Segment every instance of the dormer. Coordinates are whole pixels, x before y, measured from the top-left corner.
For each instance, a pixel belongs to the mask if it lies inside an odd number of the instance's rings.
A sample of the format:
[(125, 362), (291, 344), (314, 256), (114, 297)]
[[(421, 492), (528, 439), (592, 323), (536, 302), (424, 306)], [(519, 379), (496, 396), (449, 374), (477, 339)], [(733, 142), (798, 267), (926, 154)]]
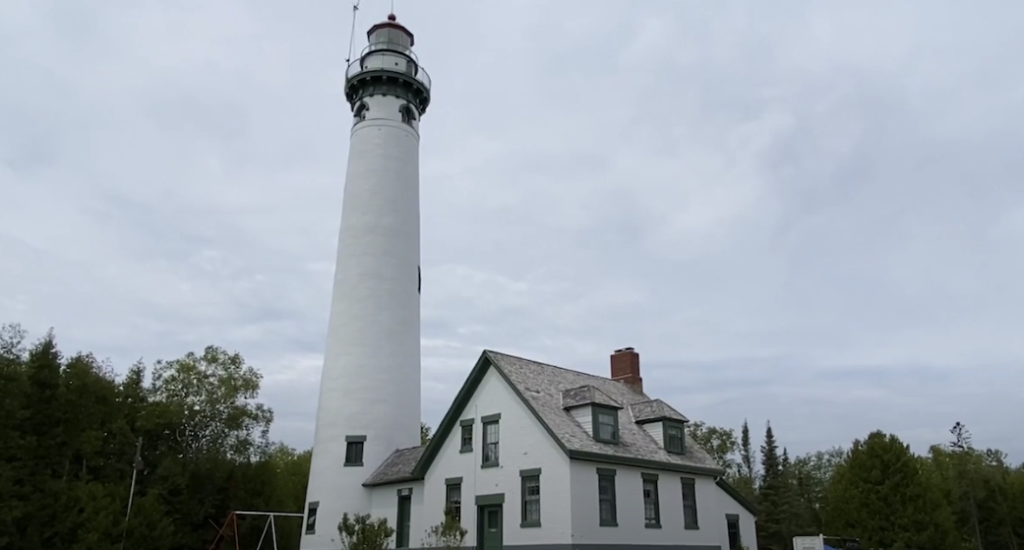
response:
[(619, 444), (619, 411), (624, 408), (608, 395), (593, 386), (587, 385), (562, 391), (562, 401), (563, 409), (569, 412), (573, 417), (596, 441), (613, 444)]
[(631, 404), (630, 409), (634, 422), (643, 427), (658, 443), (667, 452), (677, 454), (684, 454), (686, 450), (685, 426), (690, 420), (660, 399), (655, 399)]

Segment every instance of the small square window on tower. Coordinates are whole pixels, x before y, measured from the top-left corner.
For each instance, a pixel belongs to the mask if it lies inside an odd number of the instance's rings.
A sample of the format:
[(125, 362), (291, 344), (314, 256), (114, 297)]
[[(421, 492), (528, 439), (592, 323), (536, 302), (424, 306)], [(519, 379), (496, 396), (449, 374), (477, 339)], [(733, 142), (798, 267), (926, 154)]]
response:
[(366, 440), (366, 436), (346, 436), (346, 452), (344, 466), (348, 467), (353, 466), (363, 466), (364, 445)]

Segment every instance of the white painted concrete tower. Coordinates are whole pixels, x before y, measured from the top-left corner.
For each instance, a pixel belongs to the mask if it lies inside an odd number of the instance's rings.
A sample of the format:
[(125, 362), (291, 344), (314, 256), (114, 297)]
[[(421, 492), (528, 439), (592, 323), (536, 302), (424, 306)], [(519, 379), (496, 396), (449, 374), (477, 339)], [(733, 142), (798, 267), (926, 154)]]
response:
[(301, 543), (302, 550), (341, 548), (337, 526), (343, 514), (370, 513), (369, 493), (361, 484), (394, 450), (420, 445), (421, 366), (420, 335), (419, 121), (430, 102), (430, 80), (413, 53), (414, 35), (389, 14), (388, 20), (375, 25), (368, 32), (369, 44), (346, 72), (346, 97), (352, 108), (353, 118), (336, 267), (307, 496), (305, 530)]

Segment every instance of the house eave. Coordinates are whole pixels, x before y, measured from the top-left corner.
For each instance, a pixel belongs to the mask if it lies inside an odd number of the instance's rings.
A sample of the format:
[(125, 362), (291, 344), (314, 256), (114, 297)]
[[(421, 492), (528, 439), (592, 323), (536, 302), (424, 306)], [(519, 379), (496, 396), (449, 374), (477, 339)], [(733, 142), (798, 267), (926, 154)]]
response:
[(418, 476), (412, 475), (414, 476), (408, 476), (374, 482), (364, 482), (361, 486), (370, 488), (373, 487), (378, 487), (397, 484), (421, 481), (424, 479)]
[(635, 424), (642, 425), (660, 422), (674, 423), (675, 424), (684, 425), (688, 423), (688, 420), (683, 420), (666, 416), (660, 416), (660, 417), (644, 419), (635, 421)]
[(660, 461), (585, 451), (571, 450), (567, 452), (570, 459), (591, 462), (644, 468), (715, 477), (724, 476), (725, 470), (718, 468), (708, 468), (699, 466)]
[(724, 491), (728, 495), (756, 518), (759, 515), (755, 504), (751, 501), (737, 489), (730, 484), (723, 478), (716, 479), (716, 485)]

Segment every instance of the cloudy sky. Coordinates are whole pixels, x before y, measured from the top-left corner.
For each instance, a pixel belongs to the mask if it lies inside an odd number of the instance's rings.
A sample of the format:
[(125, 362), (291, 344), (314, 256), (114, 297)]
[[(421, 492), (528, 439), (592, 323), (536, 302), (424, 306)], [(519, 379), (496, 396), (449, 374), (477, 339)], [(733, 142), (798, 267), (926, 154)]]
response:
[[(614, 348), (637, 347), (648, 392), (671, 402), (691, 418), (736, 428), (746, 417), (758, 433), (769, 418), (783, 444), (796, 453), (848, 442), (877, 428), (897, 433), (918, 450), (945, 440), (953, 422), (966, 422), (978, 445), (999, 447), (1024, 461), (1019, 419), (1024, 416), (1024, 81), (1020, 2), (748, 2), (511, 0), (502, 2), (397, 0), (397, 16), (417, 34), (418, 55), (434, 80), (434, 99), (422, 125), (423, 368), (424, 420), (435, 426), (482, 349), (488, 348), (604, 375)], [(211, 343), (239, 351), (265, 374), (263, 397), (276, 411), (275, 436), (297, 446), (309, 446), (329, 304), (351, 116), (342, 94), (352, 6), (344, 0), (95, 1), (5, 0), (0, 10), (0, 322), (20, 322), (37, 337), (52, 325), (63, 348), (91, 350), (123, 369), (136, 359), (172, 358)], [(365, 29), (388, 14), (388, 0), (361, 0), (355, 47), (365, 45)]]

